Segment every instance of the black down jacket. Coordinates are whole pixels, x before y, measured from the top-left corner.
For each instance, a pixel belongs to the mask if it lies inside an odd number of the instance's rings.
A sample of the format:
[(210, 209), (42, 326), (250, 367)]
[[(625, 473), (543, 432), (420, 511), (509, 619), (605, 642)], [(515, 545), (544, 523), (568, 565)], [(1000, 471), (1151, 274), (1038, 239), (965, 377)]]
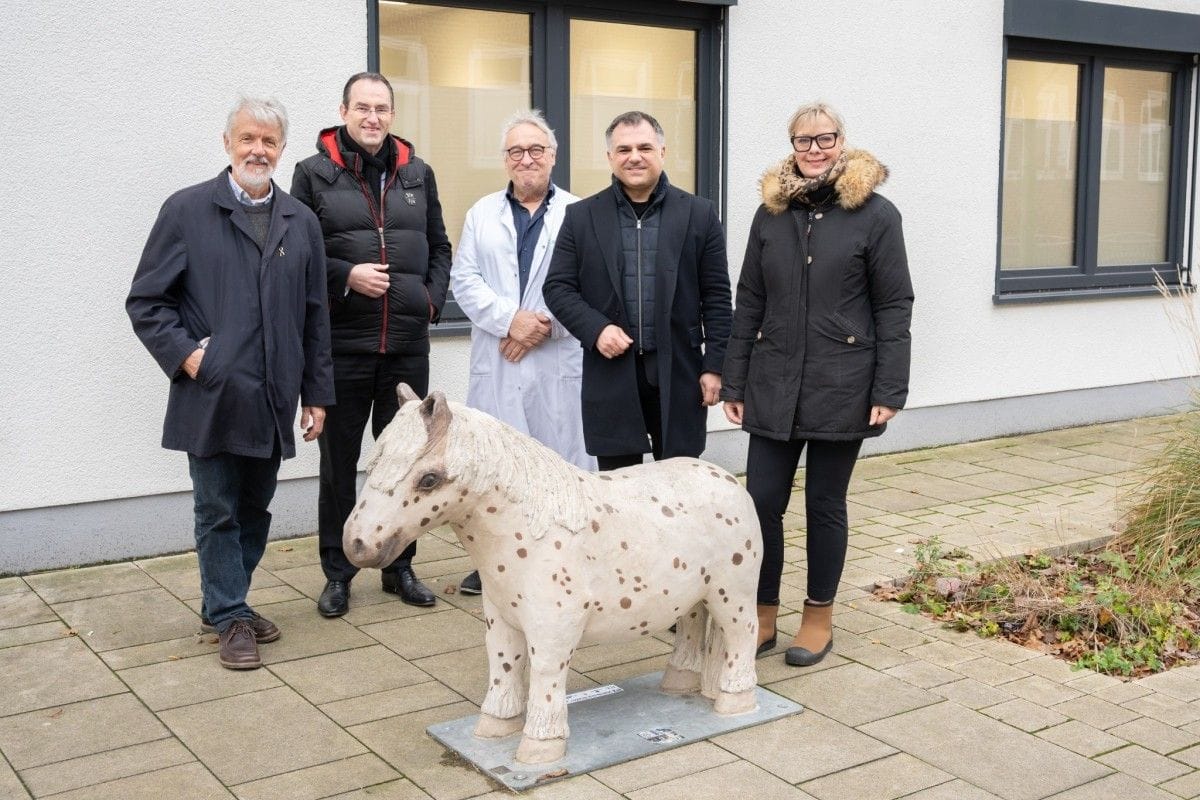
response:
[(771, 439), (853, 440), (879, 435), (886, 426), (869, 426), (870, 408), (875, 405), (901, 409), (907, 398), (910, 357), (910, 326), (913, 298), (899, 213), (891, 202), (873, 192), (887, 177), (887, 169), (865, 151), (848, 151), (846, 170), (836, 183), (833, 203), (817, 209), (797, 204), (784, 196), (775, 169), (763, 177), (763, 202), (753, 220), (737, 290), (732, 334), (724, 361), (722, 399), (744, 401), (743, 429)]
[[(450, 275), (451, 247), (446, 233), (433, 170), (415, 155), (411, 143), (393, 136), (397, 154), (395, 169), (388, 173), (379, 209), (362, 175), (360, 156), (339, 148), (337, 127), (323, 130), (318, 136), (317, 153), (297, 163), (290, 193), (314, 211), (320, 221), (326, 249), (333, 354), (378, 353), (418, 356), (429, 352), (428, 325), (437, 319), (445, 300)], [(350, 268), (359, 263), (383, 263), (389, 265), (389, 290), (376, 299), (346, 289)]]

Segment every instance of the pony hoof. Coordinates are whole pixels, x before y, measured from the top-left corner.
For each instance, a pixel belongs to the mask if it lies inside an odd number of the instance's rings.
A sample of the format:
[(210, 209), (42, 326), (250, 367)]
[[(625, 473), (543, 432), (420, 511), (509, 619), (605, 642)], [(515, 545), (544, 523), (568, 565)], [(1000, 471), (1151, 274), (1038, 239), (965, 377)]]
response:
[(474, 736), (480, 738), (503, 738), (519, 731), (524, 726), (524, 717), (520, 715), (506, 719), (493, 716), (482, 712), (473, 732)]
[(699, 672), (688, 670), (683, 670), (667, 665), (659, 689), (664, 693), (676, 695), (690, 694), (699, 691), (701, 681)]
[(566, 752), (566, 738), (544, 739), (535, 739), (525, 736), (521, 741), (516, 754), (516, 760), (523, 763), (538, 764), (556, 761), (564, 757)]
[(733, 693), (721, 691), (714, 702), (714, 709), (717, 714), (728, 716), (753, 712), (757, 709), (756, 694), (755, 690), (751, 689), (743, 692)]

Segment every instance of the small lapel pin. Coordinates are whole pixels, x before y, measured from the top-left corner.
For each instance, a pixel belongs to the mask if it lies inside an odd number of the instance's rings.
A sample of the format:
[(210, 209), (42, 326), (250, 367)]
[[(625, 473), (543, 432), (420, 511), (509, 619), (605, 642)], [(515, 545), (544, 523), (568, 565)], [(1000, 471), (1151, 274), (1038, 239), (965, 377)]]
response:
[(285, 251), (284, 246), (280, 245), (277, 252), (278, 256), (282, 257), (285, 256)]
[(416, 204), (416, 199), (414, 193), (410, 192), (405, 192), (405, 199), (407, 204), (415, 206)]

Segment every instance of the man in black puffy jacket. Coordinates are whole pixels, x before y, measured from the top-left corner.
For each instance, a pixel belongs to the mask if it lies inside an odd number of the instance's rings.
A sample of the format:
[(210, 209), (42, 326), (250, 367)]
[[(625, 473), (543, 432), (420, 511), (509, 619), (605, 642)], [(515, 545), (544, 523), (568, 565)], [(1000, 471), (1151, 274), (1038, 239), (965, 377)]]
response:
[[(432, 169), (416, 156), (412, 144), (389, 133), (394, 111), (394, 95), (388, 79), (377, 73), (357, 73), (346, 82), (339, 111), (345, 125), (320, 131), (316, 153), (297, 164), (290, 193), (317, 213), (326, 248), (336, 405), (329, 409), (320, 443), (319, 549), (326, 582), (317, 610), (326, 617), (342, 616), (349, 608), (349, 585), (357, 571), (342, 552), (342, 528), (355, 503), (357, 466), (368, 416), (376, 438), (398, 410), (395, 386), (404, 381), (423, 397), (429, 385), (429, 322), (436, 322), (446, 296), (452, 257)], [(415, 543), (382, 572), (382, 588), (414, 606), (434, 605), (435, 595), (415, 577), (411, 565)]]

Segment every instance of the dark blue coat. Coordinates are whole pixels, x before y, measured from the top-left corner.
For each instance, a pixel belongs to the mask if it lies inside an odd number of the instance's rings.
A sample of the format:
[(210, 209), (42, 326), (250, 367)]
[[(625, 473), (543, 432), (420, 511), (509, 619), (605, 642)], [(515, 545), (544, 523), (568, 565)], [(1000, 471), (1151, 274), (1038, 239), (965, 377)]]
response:
[[(707, 408), (703, 405), (699, 380), (702, 371), (720, 374), (731, 323), (731, 295), (724, 234), (713, 203), (667, 184), (661, 207), (656, 257), (654, 327), (656, 333), (663, 446), (663, 457), (697, 456), (705, 449)], [(612, 323), (631, 333), (633, 323), (627, 317), (622, 276), (622, 246), (616, 194), (608, 188), (567, 208), (542, 293), (549, 310), (583, 345), (582, 408), (586, 448), (591, 455), (612, 456), (650, 452), (639, 401), (634, 348), (611, 360), (594, 348), (602, 328)]]
[[(298, 401), (310, 407), (334, 404), (323, 239), (318, 221), (309, 209), (275, 186), (270, 226), (262, 252), (255, 243), (251, 221), (229, 186), (228, 168), (214, 179), (176, 192), (164, 203), (145, 246), (125, 305), (136, 333), (171, 381), (162, 446), (202, 457), (222, 453), (269, 458), (278, 436), (283, 459), (296, 455), (293, 432)], [(180, 369), (183, 362), (205, 337), (211, 337), (195, 381)]]

